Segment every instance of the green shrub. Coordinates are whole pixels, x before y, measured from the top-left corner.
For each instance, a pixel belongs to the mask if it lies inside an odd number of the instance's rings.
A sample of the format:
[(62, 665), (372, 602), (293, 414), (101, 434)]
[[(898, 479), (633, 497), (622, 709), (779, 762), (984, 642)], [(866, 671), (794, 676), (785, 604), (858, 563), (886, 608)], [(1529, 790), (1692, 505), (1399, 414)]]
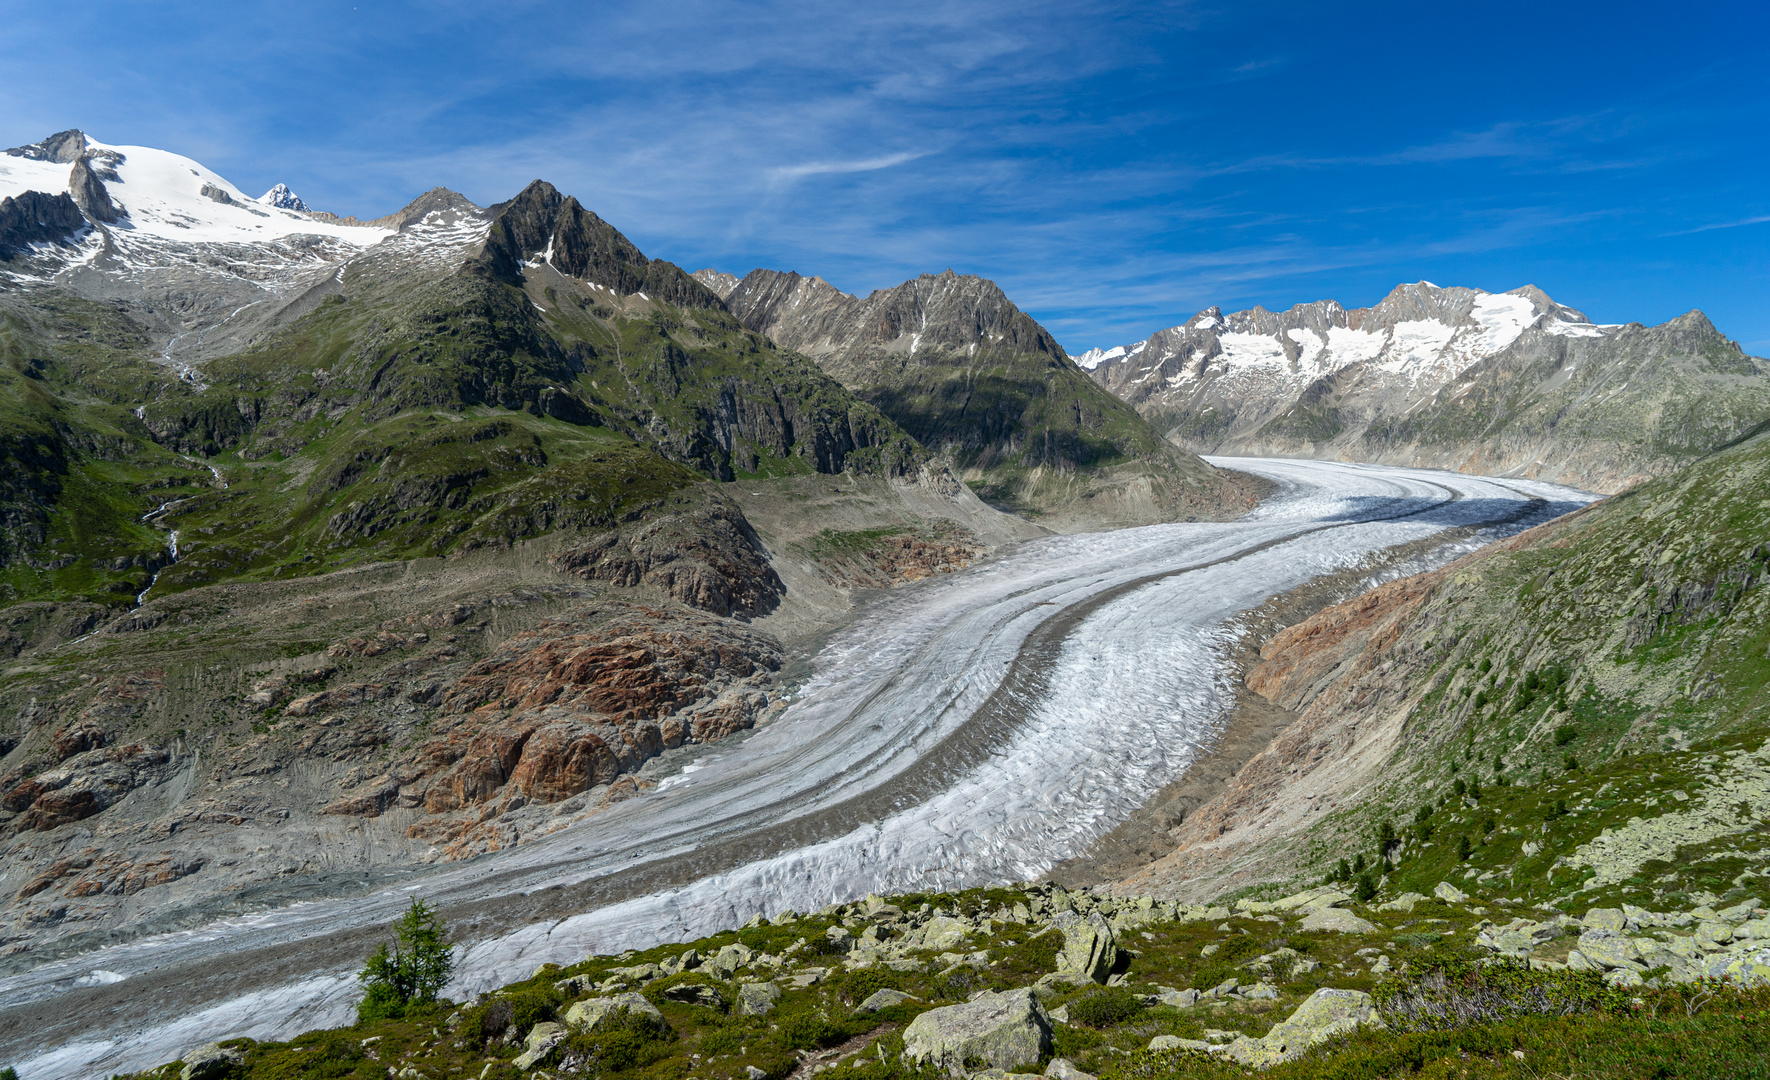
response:
[(1361, 903), (1368, 902), (1376, 896), (1378, 891), (1376, 883), (1371, 874), (1368, 872), (1358, 875), (1357, 883), (1353, 895), (1355, 900)]
[(1560, 725), (1554, 731), (1554, 742), (1557, 747), (1565, 746), (1579, 737), (1578, 729), (1571, 725)]
[(619, 1007), (605, 1017), (595, 1032), (573, 1032), (555, 1053), (561, 1062), (570, 1063), (571, 1069), (593, 1074), (623, 1071), (652, 1064), (669, 1055), (676, 1033), (647, 1014), (634, 1013)]
[(1121, 1024), (1146, 1010), (1140, 997), (1120, 987), (1097, 987), (1089, 990), (1068, 1005), (1071, 1021), (1098, 1029)]
[(835, 991), (838, 998), (851, 1006), (857, 1006), (880, 989), (902, 990), (902, 978), (897, 972), (876, 965), (847, 972), (836, 982)]
[(849, 1032), (841, 1026), (831, 1023), (827, 1018), (812, 1012), (803, 1012), (784, 1018), (779, 1025), (778, 1039), (786, 1048), (792, 1050), (806, 1050), (831, 1047), (844, 1042), (849, 1036)]

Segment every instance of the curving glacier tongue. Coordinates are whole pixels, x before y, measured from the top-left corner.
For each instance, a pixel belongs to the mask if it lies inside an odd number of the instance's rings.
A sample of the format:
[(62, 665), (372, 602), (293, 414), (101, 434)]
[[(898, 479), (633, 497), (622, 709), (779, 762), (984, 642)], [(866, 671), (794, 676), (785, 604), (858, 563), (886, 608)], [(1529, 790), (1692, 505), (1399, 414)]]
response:
[[(746, 742), (587, 822), (507, 852), (449, 867), (377, 896), (317, 902), (109, 949), (0, 981), (0, 997), (19, 1004), (57, 999), (57, 1050), (0, 1034), (0, 1056), (25, 1057), (33, 1077), (79, 1076), (155, 1065), (204, 1040), (223, 1036), (280, 1037), (350, 1019), (365, 934), (393, 918), (414, 892), (440, 904), (465, 935), (451, 994), (460, 997), (526, 976), (538, 964), (701, 936), (782, 909), (807, 910), (874, 891), (926, 890), (1031, 878), (1081, 852), (1187, 768), (1221, 723), (1230, 695), (1220, 650), (1229, 620), (1274, 593), (1361, 563), (1372, 552), (1463, 526), (1490, 540), (1590, 501), (1584, 494), (1546, 484), (1337, 463), (1236, 459), (1223, 463), (1273, 479), (1281, 492), (1250, 517), (1228, 524), (1175, 524), (1035, 541), (991, 564), (886, 597), (822, 650), (799, 701)], [(185, 1001), (183, 1015), (148, 1015), (146, 1002)]]

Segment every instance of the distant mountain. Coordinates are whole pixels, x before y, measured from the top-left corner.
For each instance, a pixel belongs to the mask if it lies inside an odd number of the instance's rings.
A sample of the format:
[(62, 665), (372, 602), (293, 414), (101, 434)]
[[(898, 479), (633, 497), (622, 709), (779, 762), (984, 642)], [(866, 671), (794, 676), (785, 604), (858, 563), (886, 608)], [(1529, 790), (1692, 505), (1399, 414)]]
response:
[(278, 183), (258, 199), (259, 202), (273, 207), (301, 212), (307, 212), (309, 208), (300, 197), (293, 192), (283, 183)]
[(1170, 520), (1176, 517), (1216, 517), (1246, 502), (1220, 475), (1190, 454), (1175, 453), (1137, 413), (1091, 383), (1046, 330), (1016, 307), (992, 281), (951, 271), (926, 275), (861, 298), (840, 291), (820, 278), (759, 268), (731, 286), (731, 276), (702, 270), (700, 280), (729, 287), (723, 301), (745, 326), (804, 354), (931, 449), (950, 455), (977, 489), (1004, 506), (1062, 517), (1084, 506), (1118, 521)]
[(1523, 475), (1609, 492), (1666, 472), (1737, 437), (1770, 416), (1770, 363), (1746, 355), (1696, 311), (1657, 327), (1597, 324), (1531, 286), (1500, 294), (1421, 283), (1399, 286), (1374, 308), (1348, 310), (1332, 300), (1298, 305), (1278, 314), (1261, 308), (1228, 314), (1214, 307), (1140, 342), (1084, 353), (1079, 362), (1097, 382), (1133, 405), (1178, 444), (1200, 453), (1313, 456)]

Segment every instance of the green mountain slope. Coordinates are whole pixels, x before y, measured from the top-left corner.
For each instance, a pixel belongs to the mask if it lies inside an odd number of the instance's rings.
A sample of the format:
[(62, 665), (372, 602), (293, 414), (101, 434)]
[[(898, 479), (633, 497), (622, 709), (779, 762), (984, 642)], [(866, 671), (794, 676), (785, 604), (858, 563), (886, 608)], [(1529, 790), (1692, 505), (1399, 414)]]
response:
[(1188, 818), (1176, 836), (1180, 849), (1136, 880), (1209, 891), (1328, 872), (1353, 850), (1376, 866), (1377, 836), (1386, 821), (1394, 830), (1392, 888), (1427, 888), (1447, 875), (1511, 895), (1576, 904), (1625, 901), (1646, 906), (1711, 902), (1746, 895), (1770, 866), (1770, 768), (1765, 762), (1770, 713), (1770, 433), (1761, 433), (1660, 479), (1427, 574), (1394, 583), (1293, 626), (1268, 641), (1248, 685), (1298, 718), (1219, 795)]
[[(384, 266), (369, 257), (347, 266), (282, 327), (240, 352), (210, 360), (190, 379), (153, 362), (145, 332), (113, 309), (48, 288), (7, 297), (0, 407), (6, 411), (3, 451), (13, 466), (0, 492), (8, 539), (1, 554), (8, 597), (127, 602), (154, 580), (157, 593), (218, 581), (306, 575), (364, 561), (440, 555), (567, 528), (606, 527), (643, 513), (671, 491), (708, 479), (846, 471), (892, 477), (916, 466), (926, 455), (900, 428), (808, 363), (742, 327), (715, 296), (671, 264), (647, 259), (613, 228), (539, 181), (512, 201), (491, 209), (485, 244), (454, 268)], [(432, 192), (414, 210), (478, 214), (455, 195)]]

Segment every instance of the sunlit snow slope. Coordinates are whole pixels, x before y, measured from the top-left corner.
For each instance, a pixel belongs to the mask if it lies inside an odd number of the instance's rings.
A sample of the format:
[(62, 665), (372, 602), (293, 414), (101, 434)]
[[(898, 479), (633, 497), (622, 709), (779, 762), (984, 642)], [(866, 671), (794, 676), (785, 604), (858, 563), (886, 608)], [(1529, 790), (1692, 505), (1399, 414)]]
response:
[(100, 951), (0, 981), (0, 1059), (17, 1060), (30, 1080), (93, 1075), (156, 1064), (215, 1036), (271, 1038), (348, 1020), (358, 988), (351, 975), (369, 945), (414, 892), (441, 904), (463, 938), (456, 997), (527, 975), (538, 963), (703, 935), (766, 911), (804, 910), (863, 894), (1031, 878), (1081, 851), (1184, 770), (1222, 720), (1230, 695), (1220, 650), (1228, 620), (1274, 593), (1361, 562), (1371, 552), (1461, 526), (1484, 527), (1490, 539), (1585, 504), (1589, 496), (1550, 485), (1400, 469), (1318, 462), (1238, 459), (1234, 465), (1276, 480), (1281, 494), (1239, 523), (1166, 525), (1036, 541), (1000, 561), (893, 595), (873, 607), (815, 659), (816, 675), (791, 709), (710, 768), (684, 773), (586, 823), (507, 852), (434, 871), (397, 891), (302, 905)]

